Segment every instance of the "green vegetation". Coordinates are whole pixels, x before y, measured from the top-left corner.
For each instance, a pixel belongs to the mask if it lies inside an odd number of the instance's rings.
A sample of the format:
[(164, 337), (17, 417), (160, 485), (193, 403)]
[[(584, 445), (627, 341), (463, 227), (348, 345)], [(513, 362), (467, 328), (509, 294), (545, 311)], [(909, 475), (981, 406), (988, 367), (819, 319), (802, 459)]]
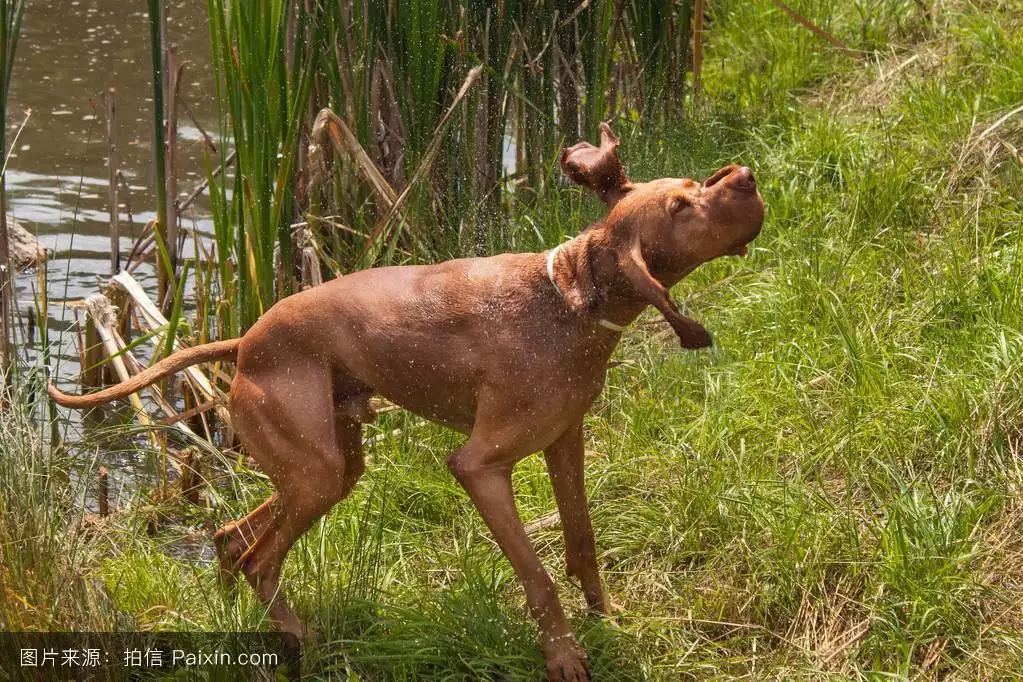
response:
[[(278, 247), (281, 263), (291, 263), (294, 184), (292, 180), (313, 70), (303, 50), (293, 50), (290, 63), (285, 47), (289, 39), (288, 2), (237, 3), (211, 0), (209, 12), (218, 97), (222, 105), (221, 139), (237, 141), (233, 186), (212, 177), (215, 167), (227, 165), (228, 144), (220, 144), (218, 157), (207, 162), (211, 202), (216, 233), (218, 283), (225, 316), (223, 330), (226, 336), (236, 336), (251, 324), (281, 296), (291, 293), (291, 277), (277, 277), (274, 249)], [(304, 12), (295, 31), (301, 36), (306, 29)]]
[[(614, 622), (586, 618), (580, 595), (565, 576), (559, 527), (533, 533), (600, 680), (719, 678), (864, 679), (935, 677), (946, 679), (1013, 678), (1023, 669), (1023, 638), (1018, 577), (1023, 566), (1023, 258), (1023, 121), (1017, 109), (1023, 89), (1023, 13), (1017, 3), (932, 4), (899, 0), (791, 3), (864, 57), (846, 57), (766, 3), (711, 2), (702, 101), (671, 125), (616, 121), (631, 176), (703, 175), (738, 159), (754, 168), (769, 212), (748, 260), (726, 259), (704, 266), (674, 292), (716, 336), (712, 352), (682, 352), (654, 315), (645, 316), (624, 339), (587, 427), (587, 475), (598, 548), (609, 594), (623, 609)], [(353, 494), (299, 543), (286, 564), (286, 584), (295, 606), (326, 638), (306, 662), (319, 675), (359, 674), (359, 679), (536, 679), (543, 668), (521, 589), (442, 460), (458, 437), (401, 412), (390, 412), (370, 428), (369, 469)], [(243, 469), (212, 483), (209, 509), (146, 497), (86, 538), (64, 530), (77, 519), (60, 465), (34, 453), (28, 422), (4, 419), (2, 448), (23, 459), (0, 458), (3, 620), (31, 627), (91, 627), (113, 623), (151, 629), (261, 629), (265, 618), (250, 590), (222, 591), (208, 551), (182, 542), (254, 507), (270, 493), (260, 473)], [(487, 235), (494, 250), (540, 249), (598, 216), (598, 204), (575, 189), (558, 189), (551, 167), (537, 166), (541, 179), (510, 196), (513, 211)], [(514, 478), (522, 517), (534, 521), (555, 508), (541, 457), (519, 466)]]
[[(82, 501), (84, 486), (75, 478), (76, 461), (66, 452), (52, 452), (45, 446), (43, 428), (32, 417), (34, 411), (31, 407), (44, 389), (38, 375), (32, 372), (0, 383), (0, 408), (4, 411), (0, 424), (0, 622), (5, 630), (43, 630), (73, 628), (87, 630), (109, 630), (117, 626), (120, 607), (109, 600), (90, 575), (104, 558), (101, 550), (82, 529)], [(95, 470), (96, 461), (95, 457), (79, 460), (78, 470)]]
[[(620, 107), (649, 113), (649, 121), (677, 121), (685, 110), (684, 68), (688, 47), (689, 0), (638, 3), (627, 13), (613, 0), (598, 0), (583, 6), (561, 0), (520, 0), (498, 3), (421, 0), (410, 2), (288, 3), (277, 1), (252, 4), (209, 0), (210, 33), (221, 119), (218, 150), (209, 157), (212, 213), (217, 239), (216, 275), (204, 289), (214, 295), (205, 324), (223, 336), (238, 336), (268, 307), (300, 285), (293, 226), (308, 218), (308, 236), (335, 274), (394, 261), (439, 259), (465, 253), (486, 254), (507, 244), (495, 235), (512, 215), (535, 215), (535, 193), (550, 194), (556, 155), (567, 138), (570, 144)], [(307, 153), (315, 117), (323, 106), (333, 109), (351, 132), (344, 157), (326, 159), (323, 170)], [(515, 177), (529, 180), (522, 193), (507, 192), (509, 164)], [(476, 67), (482, 69), (463, 96), (458, 94)], [(216, 170), (229, 165), (233, 157), (233, 171), (214, 178)], [(364, 182), (367, 169), (376, 174), (374, 183)], [(513, 164), (504, 157), (514, 144)], [(407, 192), (393, 212), (390, 203)]]

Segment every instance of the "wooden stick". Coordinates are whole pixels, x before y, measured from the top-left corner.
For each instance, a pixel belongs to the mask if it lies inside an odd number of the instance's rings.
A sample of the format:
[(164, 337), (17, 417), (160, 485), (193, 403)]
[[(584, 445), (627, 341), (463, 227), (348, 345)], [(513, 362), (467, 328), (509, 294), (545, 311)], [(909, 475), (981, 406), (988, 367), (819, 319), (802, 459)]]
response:
[(554, 511), (525, 524), (524, 528), (527, 534), (531, 534), (539, 530), (556, 526), (561, 522), (559, 511)]
[[(207, 187), (209, 183), (209, 178), (202, 181), (178, 206), (179, 212), (184, 212)], [(230, 153), (212, 174), (214, 180), (228, 167), (234, 162), (238, 150), (232, 150)]]
[(703, 34), (704, 10), (704, 0), (695, 0), (694, 7), (693, 52), (693, 94), (694, 98), (699, 96), (701, 88), (701, 82), (702, 60), (703, 52), (702, 48)]
[[(859, 58), (859, 53), (845, 45), (833, 35), (825, 31), (811, 22), (791, 8), (781, 0), (772, 0), (773, 3), (795, 21), (808, 29), (816, 35), (830, 43), (846, 55), (853, 58)], [(702, 4), (702, 0), (697, 0), (698, 5)]]
[(199, 473), (200, 461), (195, 448), (189, 447), (181, 453), (181, 466), (179, 483), (182, 497), (197, 507), (200, 503), (200, 493), (202, 478)]
[(213, 140), (198, 120), (188, 103), (187, 97), (180, 96), (180, 92), (177, 98), (178, 102), (184, 109), (190, 120), (200, 133), (209, 149), (213, 154), (217, 154), (217, 147)]
[[(166, 326), (168, 322), (154, 302), (149, 297), (134, 278), (128, 273), (120, 273), (112, 279), (113, 283), (125, 290), (135, 302), (143, 320), (151, 331)], [(224, 394), (215, 387), (201, 370), (193, 366), (183, 370), (185, 374), (204, 396), (208, 400), (223, 398)], [(215, 408), (218, 416), (226, 423), (230, 425), (230, 416), (228, 411), (222, 404)], [(160, 344), (160, 334), (153, 336), (154, 344)], [(181, 346), (176, 339), (174, 343), (175, 350)]]
[(110, 223), (109, 227), (111, 247), (111, 275), (116, 275), (120, 268), (119, 261), (119, 187), (117, 179), (118, 164), (116, 140), (115, 95), (115, 89), (111, 87), (106, 94), (107, 112), (108, 158), (108, 188)]
[(98, 474), (97, 498), (99, 513), (100, 517), (106, 517), (110, 514), (109, 503), (109, 489), (108, 472), (105, 467), (100, 467)]
[[(116, 322), (116, 316), (108, 299), (101, 294), (96, 294), (86, 298), (86, 306), (88, 313), (94, 324), (97, 333), (107, 354), (120, 382), (128, 381), (131, 376), (126, 366), (122, 355), (114, 337)], [(133, 393), (128, 397), (137, 415), (140, 423), (147, 426), (152, 424), (152, 420), (148, 416), (144, 409), (138, 394)]]
[(194, 417), (214, 409), (225, 404), (225, 400), (219, 398), (217, 399), (208, 401), (175, 415), (164, 418), (160, 423), (163, 425), (172, 425), (182, 421), (188, 420)]
[(76, 308), (74, 308), (72, 313), (76, 322), (75, 326), (77, 348), (79, 355), (79, 367), (83, 369), (87, 367), (86, 354), (85, 355), (86, 344), (79, 321)]

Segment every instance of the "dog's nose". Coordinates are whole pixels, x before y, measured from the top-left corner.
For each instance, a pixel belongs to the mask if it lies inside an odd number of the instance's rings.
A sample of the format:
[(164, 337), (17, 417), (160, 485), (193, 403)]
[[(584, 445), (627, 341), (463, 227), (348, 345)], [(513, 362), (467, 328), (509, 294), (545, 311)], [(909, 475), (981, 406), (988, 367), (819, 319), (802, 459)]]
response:
[(756, 181), (751, 170), (747, 166), (742, 166), (733, 172), (728, 179), (730, 185), (736, 189), (751, 192), (757, 189)]

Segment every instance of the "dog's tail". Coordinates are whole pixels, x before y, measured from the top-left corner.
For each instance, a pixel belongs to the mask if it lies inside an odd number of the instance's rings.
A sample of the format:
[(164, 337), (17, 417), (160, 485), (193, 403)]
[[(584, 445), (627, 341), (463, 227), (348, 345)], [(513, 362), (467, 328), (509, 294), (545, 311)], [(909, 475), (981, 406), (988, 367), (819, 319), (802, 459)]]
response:
[(97, 392), (80, 395), (72, 395), (61, 392), (51, 379), (48, 385), (48, 394), (58, 405), (78, 409), (89, 408), (130, 395), (151, 384), (190, 366), (200, 363), (236, 355), (240, 344), (240, 339), (223, 340), (180, 350), (139, 373), (127, 381), (118, 384)]

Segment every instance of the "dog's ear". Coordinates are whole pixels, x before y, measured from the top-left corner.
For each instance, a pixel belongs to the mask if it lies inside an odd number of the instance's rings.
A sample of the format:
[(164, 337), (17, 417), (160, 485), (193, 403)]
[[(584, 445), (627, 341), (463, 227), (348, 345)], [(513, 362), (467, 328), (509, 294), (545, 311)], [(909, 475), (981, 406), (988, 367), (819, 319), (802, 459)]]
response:
[(590, 249), (584, 247), (574, 259), (562, 258), (555, 272), (556, 283), (568, 308), (579, 315), (587, 312), (595, 305), (600, 293), (597, 289), (596, 278), (593, 271), (598, 265), (594, 263)]
[(605, 121), (600, 124), (601, 134), (600, 148), (583, 141), (563, 150), (560, 159), (561, 168), (571, 180), (594, 191), (597, 195), (610, 209), (633, 188), (617, 155), (619, 140)]
[(630, 247), (620, 252), (619, 267), (638, 295), (657, 309), (671, 326), (680, 340), (682, 347), (693, 349), (708, 347), (712, 344), (711, 336), (705, 328), (694, 320), (681, 314), (666, 288), (651, 275), (643, 258), (638, 237), (634, 238)]
[(706, 188), (712, 186), (739, 168), (739, 166), (735, 164), (730, 164), (718, 170), (703, 182), (703, 186)]

